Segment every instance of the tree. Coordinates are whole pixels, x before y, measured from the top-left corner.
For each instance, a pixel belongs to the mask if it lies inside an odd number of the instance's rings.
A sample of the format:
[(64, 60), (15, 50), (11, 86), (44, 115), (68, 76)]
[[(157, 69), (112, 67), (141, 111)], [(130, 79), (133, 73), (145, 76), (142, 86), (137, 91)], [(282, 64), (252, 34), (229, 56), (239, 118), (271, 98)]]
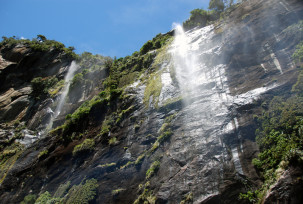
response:
[(150, 40), (148, 41), (144, 44), (140, 50), (140, 54), (144, 55), (145, 54), (150, 51), (153, 47), (153, 42)]
[(41, 42), (44, 42), (48, 39), (43, 35), (37, 35), (37, 40)]
[(210, 10), (214, 10), (218, 12), (220, 12), (224, 11), (225, 7), (224, 1), (222, 0), (210, 0), (209, 4), (209, 8)]

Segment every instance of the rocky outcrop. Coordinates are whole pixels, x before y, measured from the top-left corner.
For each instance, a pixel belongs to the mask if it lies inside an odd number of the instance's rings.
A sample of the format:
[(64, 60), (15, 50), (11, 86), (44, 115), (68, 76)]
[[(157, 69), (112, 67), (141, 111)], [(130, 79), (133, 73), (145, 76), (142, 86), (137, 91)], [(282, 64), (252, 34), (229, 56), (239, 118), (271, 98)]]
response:
[(302, 171), (302, 167), (296, 166), (298, 167), (292, 167), (287, 170), (282, 174), (278, 180), (270, 189), (265, 197), (264, 204), (277, 203), (301, 203), (303, 199), (303, 195), (301, 193), (303, 189), (303, 184), (302, 177), (303, 173)]
[(10, 122), (14, 120), (29, 120), (36, 111), (36, 107), (42, 101), (37, 101), (30, 95), (32, 91), (30, 81), (36, 77), (46, 77), (58, 75), (58, 78), (63, 77), (62, 72), (66, 71), (67, 66), (69, 65), (72, 59), (64, 54), (64, 52), (53, 49), (53, 50), (37, 52), (32, 50), (25, 45), (21, 44), (17, 44), (16, 46), (5, 46), (1, 47), (1, 61), (0, 84), (0, 122)]

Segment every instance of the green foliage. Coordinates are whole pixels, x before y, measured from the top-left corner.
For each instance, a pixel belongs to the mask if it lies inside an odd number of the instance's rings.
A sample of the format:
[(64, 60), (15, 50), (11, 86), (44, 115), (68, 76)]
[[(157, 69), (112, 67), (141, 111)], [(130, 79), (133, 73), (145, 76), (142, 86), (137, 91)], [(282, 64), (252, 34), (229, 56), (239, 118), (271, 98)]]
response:
[(93, 53), (87, 52), (83, 52), (80, 56), (77, 62), (81, 70), (88, 69), (86, 70), (102, 69), (106, 67), (107, 65), (112, 63), (112, 59), (109, 57), (104, 56), (96, 54), (96, 55), (91, 54)]
[(6, 176), (9, 171), (14, 165), (18, 158), (21, 154), (23, 151), (23, 146), (19, 143), (13, 143), (10, 145), (5, 147), (0, 153), (0, 185), (6, 177)]
[(60, 91), (64, 88), (65, 83), (64, 83), (65, 81), (63, 80), (61, 80), (59, 81), (48, 90), (48, 92), (53, 99), (59, 92)]
[(142, 55), (147, 53), (149, 51), (153, 49), (153, 45), (154, 46), (152, 41), (150, 40), (148, 41), (144, 44), (140, 50), (140, 52)]
[[(114, 119), (112, 115), (109, 115), (111, 116), (107, 116), (103, 121), (102, 124), (101, 133), (100, 131), (101, 136), (109, 135), (107, 134), (109, 133), (111, 128), (114, 123)], [(115, 142), (113, 138), (112, 142)]]
[(301, 70), (298, 76), (298, 78), (296, 84), (294, 84), (294, 86), (292, 88), (292, 92), (296, 94), (301, 97), (303, 97), (303, 70)]
[(192, 203), (193, 199), (193, 193), (191, 192), (187, 194), (183, 197), (185, 198), (179, 203), (182, 204)]
[(85, 139), (82, 143), (74, 147), (73, 151), (73, 155), (76, 156), (77, 154), (92, 150), (93, 149), (95, 145), (95, 141), (92, 139)]
[(51, 194), (47, 191), (45, 192), (39, 196), (35, 203), (38, 204), (47, 204), (50, 199), (51, 201)]
[[(296, 94), (286, 98), (276, 96), (268, 103), (263, 103), (261, 107), (265, 109), (263, 113), (258, 119), (260, 127), (256, 132), (256, 140), (260, 148), (260, 152), (257, 158), (253, 159), (253, 164), (260, 172), (264, 179), (264, 183), (262, 187), (254, 191), (249, 191), (245, 194), (241, 194), (240, 198), (248, 200), (252, 202), (260, 202), (269, 188), (277, 179), (283, 171), (283, 169), (287, 169), (291, 165), (295, 166), (303, 162), (303, 110), (302, 85), (302, 70), (299, 75), (296, 84), (292, 87), (292, 92)], [(297, 49), (294, 59), (300, 59), (300, 55), (298, 49), (301, 49), (301, 43), (297, 48)]]
[(256, 203), (258, 199), (257, 197), (258, 191), (248, 191), (248, 192), (244, 194), (245, 193), (240, 193), (239, 198), (239, 199), (243, 200), (247, 200), (252, 203)]
[(71, 82), (70, 87), (72, 88), (76, 86), (76, 85), (81, 83), (83, 80), (83, 74), (81, 73), (77, 73), (79, 74), (75, 74)]
[(37, 40), (41, 42), (43, 42), (47, 41), (47, 38), (43, 35), (37, 35)]
[[(190, 18), (184, 22), (183, 23), (183, 29), (188, 30), (198, 26), (202, 27), (206, 26), (219, 19), (220, 19), (221, 15), (226, 15), (228, 16), (230, 11), (234, 6), (233, 7), (234, 1), (232, 0), (210, 0), (209, 4), (209, 8), (210, 10), (199, 9), (195, 9), (190, 12), (191, 14)], [(222, 29), (216, 29), (216, 33), (221, 33)]]
[(271, 169), (276, 169), (281, 161), (291, 159), (287, 157), (292, 153), (303, 149), (302, 143), (303, 137), (301, 130), (303, 127), (303, 99), (299, 97), (292, 97), (286, 100), (280, 97), (275, 97), (270, 103), (268, 108), (259, 119), (262, 128), (257, 131), (257, 143), (259, 144), (261, 151), (257, 159), (254, 160), (254, 164), (260, 169), (264, 171)]
[(35, 78), (31, 81), (32, 89), (33, 89), (31, 94), (37, 99), (39, 99), (42, 97), (46, 97), (48, 93), (50, 88), (57, 84), (58, 80), (55, 76), (51, 76), (53, 77), (44, 77), (46, 78), (39, 77)]
[(299, 22), (292, 25), (291, 25), (282, 31), (282, 33), (284, 36), (283, 38), (287, 39), (291, 39), (294, 42), (298, 42), (303, 40), (303, 20), (300, 20)]
[(134, 202), (134, 204), (155, 204), (156, 202), (156, 197), (155, 197), (153, 192), (150, 188), (150, 182), (146, 182), (143, 187), (142, 183), (139, 187), (141, 192), (142, 192)]
[(168, 129), (162, 133), (157, 139), (157, 140), (160, 144), (164, 142), (165, 141), (170, 138), (170, 136), (174, 133), (170, 130), (172, 129)]
[(181, 109), (181, 108), (183, 104), (182, 101), (183, 103), (183, 98), (184, 97), (180, 96), (179, 97), (167, 99), (164, 103), (159, 109), (159, 111), (164, 112), (168, 112), (174, 109)]
[(146, 69), (150, 67), (153, 61), (154, 54), (139, 55), (135, 52), (132, 56), (126, 56), (125, 58), (121, 58), (114, 60), (110, 67), (109, 72), (109, 77), (104, 81), (103, 85), (108, 89), (114, 89), (121, 88), (132, 83), (141, 75), (140, 73), (144, 72)]
[(73, 185), (70, 189), (70, 186), (71, 182), (69, 181), (64, 184), (61, 184), (53, 196), (47, 191), (40, 195), (38, 199), (35, 201), (33, 201), (35, 198), (34, 196), (30, 194), (23, 199), (26, 204), (25, 200), (27, 199), (31, 201), (30, 203), (34, 202), (36, 204), (59, 204), (63, 203), (68, 204), (87, 204), (94, 200), (96, 195), (96, 190), (98, 186), (97, 181), (96, 179), (91, 179), (86, 181), (84, 185), (82, 182), (78, 185)]
[(159, 98), (161, 91), (162, 87), (161, 76), (158, 72), (158, 74), (151, 74), (149, 77), (145, 90), (144, 94), (144, 98), (143, 101), (146, 107), (149, 107), (150, 103), (150, 100), (152, 96), (152, 103), (155, 104), (155, 107), (158, 107)]
[(207, 7), (211, 10), (214, 10), (220, 12), (224, 11), (225, 7), (224, 1), (222, 0), (210, 0), (209, 5), (209, 7)]
[(141, 165), (146, 155), (145, 154), (144, 152), (143, 154), (142, 154), (136, 159), (135, 164), (136, 165)]
[(125, 110), (123, 110), (120, 112), (116, 121), (116, 125), (117, 124), (122, 120), (125, 119), (128, 114), (133, 111), (134, 107), (133, 105), (131, 106)]
[(152, 164), (146, 173), (146, 178), (147, 180), (151, 178), (156, 172), (157, 174), (157, 170), (158, 171), (160, 166), (160, 162), (158, 161), (153, 162)]
[(158, 149), (160, 145), (159, 141), (157, 139), (156, 142), (155, 142), (150, 150), (150, 153), (152, 153)]
[(295, 61), (295, 62), (302, 63), (303, 61), (303, 40), (298, 46), (297, 44), (296, 50), (293, 55), (294, 56), (292, 56)]
[(198, 26), (201, 27), (203, 27), (207, 25), (211, 22), (216, 20), (219, 19), (220, 16), (218, 12), (214, 11), (209, 11), (201, 9), (195, 9), (190, 12), (191, 14), (190, 18), (183, 23), (183, 26), (185, 30), (188, 30)]
[(112, 191), (112, 195), (115, 196), (117, 195), (121, 192), (125, 191), (127, 189), (117, 189)]
[(48, 155), (48, 150), (44, 150), (40, 152), (38, 156), (38, 158), (42, 158)]
[(104, 80), (102, 79), (106, 77), (109, 67), (107, 66), (111, 66), (112, 60), (110, 57), (106, 57), (98, 54), (94, 55), (91, 53), (87, 52), (83, 52), (77, 61), (77, 63), (79, 67), (76, 74), (75, 75), (72, 80), (71, 83), (70, 89), (71, 95), (75, 95), (79, 94), (78, 91), (81, 87), (99, 86), (100, 80)]
[(170, 127), (171, 127), (171, 123), (174, 118), (175, 118), (175, 114), (172, 115), (168, 116), (167, 116), (164, 121), (164, 123), (159, 130), (160, 135), (157, 138), (157, 139), (150, 150), (149, 149), (149, 154), (153, 153), (155, 151), (159, 148), (160, 144), (161, 144), (170, 138), (173, 134), (173, 133)]
[(85, 182), (85, 184), (74, 185), (68, 192), (68, 199), (66, 200), (66, 204), (87, 204), (95, 198), (96, 194), (96, 190), (98, 186), (97, 181), (96, 179), (90, 179)]
[(139, 75), (139, 72), (135, 71), (136, 72), (132, 72), (124, 75), (120, 78), (119, 82), (118, 87), (121, 88), (134, 82), (136, 78), (137, 79)]
[(50, 193), (47, 191), (45, 192), (39, 196), (35, 203), (36, 204), (57, 204), (62, 203), (62, 200), (59, 198), (52, 197)]
[(32, 40), (24, 39), (18, 39), (14, 36), (15, 37), (6, 38), (8, 37), (2, 37), (3, 39), (1, 43), (0, 41), (0, 47), (5, 46), (12, 47), (17, 45), (20, 44), (24, 45), (30, 48), (35, 51), (47, 52), (52, 50), (53, 49), (60, 51), (62, 51), (67, 55), (73, 59), (77, 59), (79, 57), (73, 51), (72, 47), (66, 48), (65, 45), (59, 42), (52, 40), (48, 40), (45, 36), (41, 35), (38, 35), (37, 38), (33, 38)]
[(111, 163), (107, 164), (99, 165), (97, 166), (101, 168), (106, 168), (113, 167), (117, 165), (116, 163)]
[(64, 184), (62, 184), (59, 186), (54, 194), (54, 197), (59, 198), (65, 197), (64, 196), (68, 191), (69, 187), (70, 189), (71, 182), (69, 181)]
[(172, 36), (169, 34), (159, 34), (151, 40), (148, 41), (144, 44), (140, 50), (140, 54), (143, 55), (147, 53), (152, 50), (158, 49), (164, 46)]
[(115, 137), (111, 137), (113, 138), (110, 138), (108, 142), (109, 142), (109, 145), (115, 145), (117, 142), (117, 138)]
[(37, 198), (37, 196), (33, 194), (30, 194), (26, 196), (25, 195), (24, 200), (19, 204), (34, 204)]
[(101, 97), (99, 96), (101, 95), (98, 95), (89, 101), (84, 102), (73, 114), (70, 114), (66, 116), (66, 120), (64, 124), (52, 132), (63, 131), (62, 134), (64, 137), (63, 139), (69, 141), (67, 140), (72, 139), (68, 137), (72, 132), (75, 132), (82, 131), (86, 126), (90, 112), (93, 108), (98, 106), (101, 107), (105, 107), (109, 104), (107, 98)]

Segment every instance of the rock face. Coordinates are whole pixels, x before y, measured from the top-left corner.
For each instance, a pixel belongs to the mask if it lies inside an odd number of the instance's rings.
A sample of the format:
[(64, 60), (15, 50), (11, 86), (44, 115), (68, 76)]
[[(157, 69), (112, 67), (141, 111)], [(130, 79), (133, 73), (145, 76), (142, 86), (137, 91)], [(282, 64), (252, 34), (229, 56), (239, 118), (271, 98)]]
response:
[(36, 111), (35, 108), (38, 104), (32, 99), (30, 95), (32, 91), (31, 84), (30, 85), (31, 80), (37, 77), (41, 77), (43, 78), (57, 75), (60, 75), (63, 70), (67, 68), (71, 61), (67, 56), (63, 55), (63, 53), (56, 50), (52, 50), (47, 52), (42, 52), (33, 51), (29, 48), (21, 44), (16, 46), (5, 46), (1, 48), (1, 53), (0, 92), (1, 93), (0, 100), (0, 114), (1, 112), (0, 121), (3, 122), (10, 122), (16, 119), (20, 120), (24, 119), (28, 120), (32, 117), (31, 113)]
[[(302, 40), (302, 29), (295, 29), (303, 18), (303, 1), (292, 0), (276, 1), (251, 0), (244, 2), (233, 9), (227, 17), (213, 25), (202, 28), (196, 28), (185, 33), (181, 30), (175, 29), (176, 36), (171, 44), (155, 52), (156, 56), (149, 70), (137, 81), (123, 90), (124, 97), (114, 99), (114, 105), (108, 106), (102, 104), (91, 109), (85, 121), (76, 128), (84, 129), (78, 139), (75, 131), (72, 141), (62, 143), (62, 135), (54, 133), (36, 142), (23, 151), (7, 173), (0, 186), (0, 199), (6, 203), (14, 203), (22, 201), (25, 196), (31, 193), (38, 195), (48, 190), (53, 196), (60, 185), (69, 181), (75, 186), (85, 179), (94, 178), (98, 180), (96, 203), (176, 203), (246, 203), (238, 199), (239, 193), (247, 191), (247, 186), (259, 186), (262, 182), (251, 162), (258, 155), (258, 148), (255, 142), (255, 131), (257, 127), (252, 115), (260, 113), (262, 101), (277, 95), (287, 95), (296, 81), (298, 71), (291, 57), (297, 44)], [(0, 81), (4, 81), (0, 98), (0, 120), (9, 121), (18, 118), (26, 120), (29, 128), (34, 130), (39, 124), (39, 120), (48, 114), (46, 110), (51, 102), (47, 99), (38, 104), (32, 105), (28, 95), (30, 91), (29, 81), (37, 76), (61, 75), (60, 69), (68, 65), (67, 60), (59, 63), (58, 56), (51, 52), (41, 58), (22, 47), (9, 50), (2, 50)], [(302, 187), (302, 179), (295, 179), (303, 175), (301, 169), (292, 168), (285, 172), (267, 196), (264, 203), (286, 202), (299, 203), (303, 201), (300, 195), (293, 197)], [(70, 100), (75, 104), (63, 114), (72, 113), (83, 101), (91, 98), (95, 92), (90, 84), (85, 83), (70, 91), (76, 93)], [(86, 138), (94, 138), (95, 147), (76, 156), (73, 152), (75, 146), (83, 142)], [(115, 113), (120, 119), (115, 119), (108, 133), (100, 135)], [(97, 84), (98, 77), (104, 79), (105, 73), (99, 73), (94, 80)], [(88, 91), (79, 97), (79, 89)], [(32, 72), (24, 74), (21, 69), (28, 69)], [(8, 131), (3, 131), (3, 138), (8, 137)], [(47, 154), (41, 157), (41, 152), (46, 150)], [(18, 76), (18, 80), (12, 80), (12, 76)]]
[(280, 202), (285, 203), (301, 203), (303, 198), (301, 193), (303, 185), (302, 180), (302, 167), (298, 168), (300, 167), (294, 168), (292, 167), (283, 173), (277, 182), (273, 185), (265, 198), (264, 204), (265, 203), (276, 203)]

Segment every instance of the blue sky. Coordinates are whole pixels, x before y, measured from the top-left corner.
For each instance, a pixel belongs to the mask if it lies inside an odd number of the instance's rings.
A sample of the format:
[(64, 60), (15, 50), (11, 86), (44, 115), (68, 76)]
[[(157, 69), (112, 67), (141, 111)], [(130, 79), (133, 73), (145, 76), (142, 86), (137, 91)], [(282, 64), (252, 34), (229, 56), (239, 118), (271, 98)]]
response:
[(209, 0), (0, 0), (0, 36), (12, 37), (10, 36), (24, 37), (30, 39), (35, 37), (39, 34), (45, 35), (48, 39), (60, 41), (67, 46), (75, 46), (75, 53), (81, 53), (85, 51), (112, 57), (123, 57), (131, 54), (135, 51), (138, 51), (145, 42), (151, 39), (159, 33), (165, 33), (171, 30), (173, 22), (181, 23), (190, 17), (190, 11), (196, 8), (207, 8)]

